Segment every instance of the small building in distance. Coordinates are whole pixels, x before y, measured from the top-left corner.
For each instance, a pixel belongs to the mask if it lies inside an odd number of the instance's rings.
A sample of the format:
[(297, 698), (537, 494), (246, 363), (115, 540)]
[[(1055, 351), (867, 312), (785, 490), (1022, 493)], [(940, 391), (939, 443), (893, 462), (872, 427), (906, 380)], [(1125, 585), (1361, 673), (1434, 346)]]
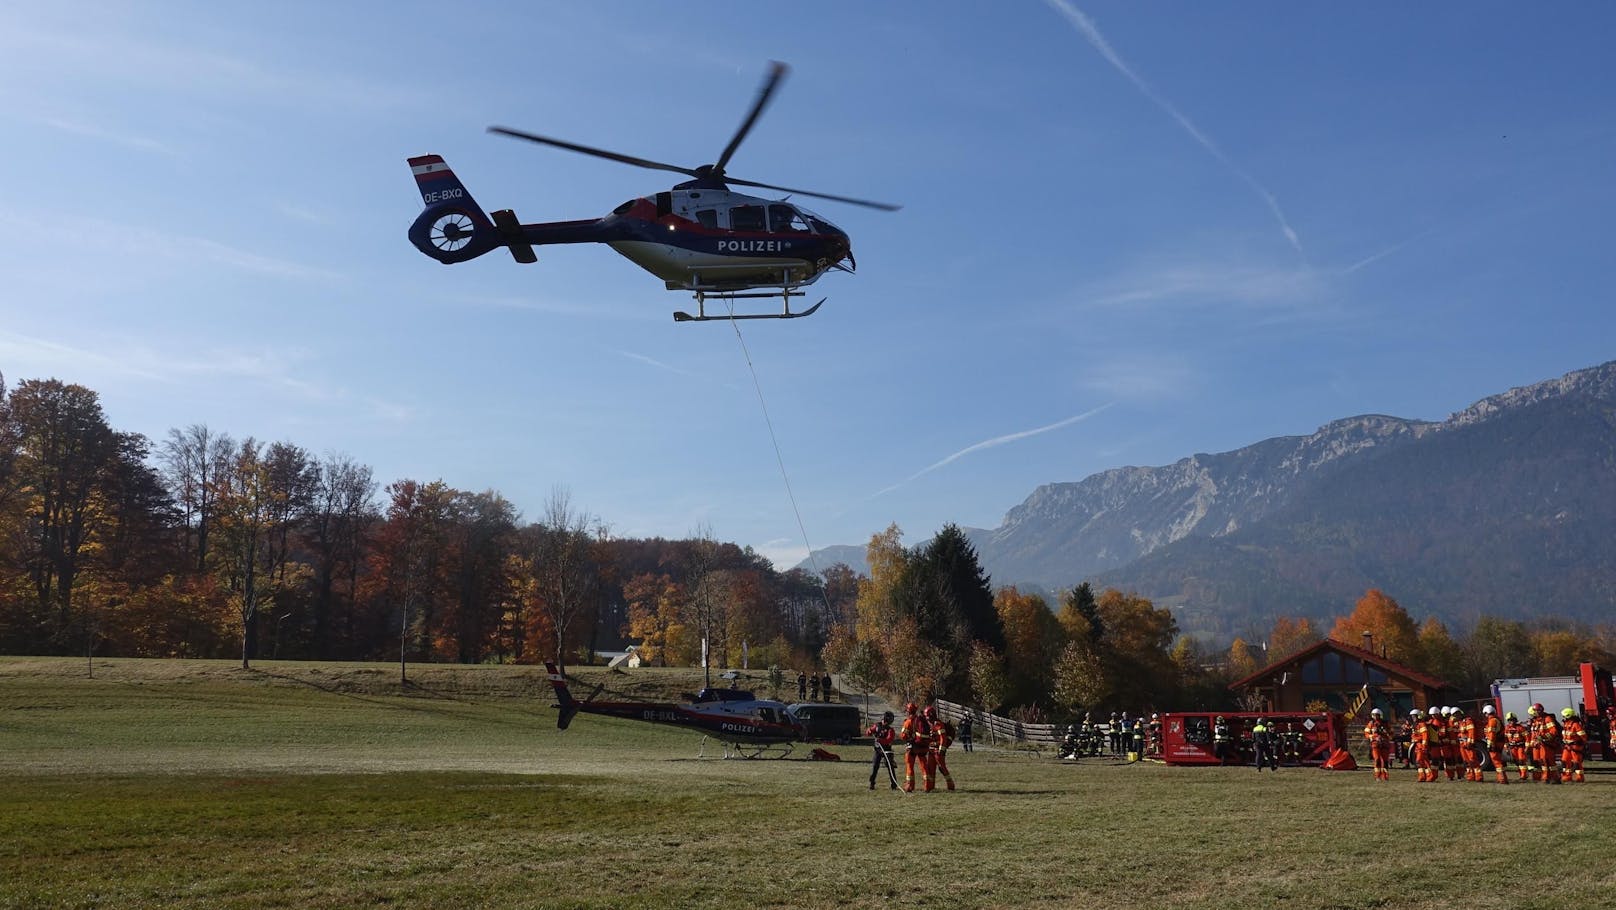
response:
[(1230, 685), (1231, 691), (1261, 697), (1261, 712), (1303, 712), (1309, 704), (1321, 703), (1350, 717), (1366, 714), (1371, 707), (1380, 707), (1388, 717), (1401, 717), (1414, 708), (1425, 712), (1430, 706), (1442, 704), (1453, 688), (1445, 681), (1367, 650), (1329, 638), (1275, 662)]

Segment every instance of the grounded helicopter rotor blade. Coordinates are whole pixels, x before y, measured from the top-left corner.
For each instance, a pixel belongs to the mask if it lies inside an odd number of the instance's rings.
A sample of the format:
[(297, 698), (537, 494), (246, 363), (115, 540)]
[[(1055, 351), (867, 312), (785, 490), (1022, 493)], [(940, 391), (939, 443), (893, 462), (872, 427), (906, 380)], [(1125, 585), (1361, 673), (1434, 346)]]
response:
[(640, 167), (674, 172), (694, 177), (699, 176), (695, 170), (675, 165), (650, 160), (594, 148), (499, 126), (490, 126), (487, 131), (556, 147)]
[(887, 211), (898, 211), (903, 207), (898, 205), (831, 194), (790, 188), (771, 184), (745, 180), (726, 176), (723, 179), (725, 183), (774, 190), (793, 194), (825, 199)]
[(789, 67), (784, 63), (773, 61), (752, 109), (718, 159), (712, 166), (713, 172), (722, 176), (726, 165), (767, 105), (783, 78), (789, 71)]

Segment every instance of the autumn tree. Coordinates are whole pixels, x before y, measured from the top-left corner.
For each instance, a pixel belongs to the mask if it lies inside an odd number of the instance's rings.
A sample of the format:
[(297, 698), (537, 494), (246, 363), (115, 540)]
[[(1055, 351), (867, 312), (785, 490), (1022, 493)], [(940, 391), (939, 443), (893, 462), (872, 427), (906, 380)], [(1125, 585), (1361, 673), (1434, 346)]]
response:
[(1128, 706), (1137, 709), (1170, 701), (1176, 687), (1176, 676), (1169, 652), (1178, 634), (1177, 624), (1170, 610), (1155, 607), (1149, 599), (1131, 593), (1125, 594), (1115, 589), (1108, 589), (1096, 598), (1096, 608), (1105, 629), (1100, 643), (1100, 656), (1105, 662), (1113, 689)]
[(1006, 667), (1011, 685), (1010, 702), (1017, 705), (1026, 705), (1044, 701), (1054, 686), (1056, 673), (1055, 668), (1067, 640), (1064, 630), (1041, 596), (1033, 594), (1021, 594), (1015, 586), (999, 590), (995, 600), (1006, 643)]
[(1429, 617), (1419, 628), (1418, 636), (1421, 667), (1427, 672), (1445, 681), (1452, 683), (1459, 681), (1463, 673), (1463, 654), (1460, 646), (1453, 638), (1444, 624), (1435, 617)]
[(214, 523), (215, 497), (220, 487), (220, 477), (231, 468), (236, 456), (236, 443), (228, 434), (216, 433), (205, 424), (194, 424), (184, 429), (171, 428), (161, 447), (160, 455), (169, 489), (180, 509), (186, 530), (187, 549), (192, 555), (196, 570), (206, 570), (210, 534)]
[(212, 496), (215, 504), (215, 531), (218, 544), (211, 561), (233, 595), (241, 624), (242, 666), (246, 670), (257, 653), (261, 610), (271, 607), (302, 582), (301, 573), (292, 573), (292, 527), (302, 521), (312, 495), (311, 463), (307, 452), (291, 444), (277, 442), (266, 447), (249, 437), (240, 444), (228, 469), (217, 476)]
[[(341, 643), (350, 644), (355, 640), (354, 623), (365, 536), (375, 520), (373, 500), (377, 489), (371, 468), (342, 455), (329, 454), (320, 462), (308, 516), (308, 535), (313, 561), (314, 587), (311, 603), (312, 633), (316, 657), (330, 658), (336, 653), (339, 628)], [(340, 624), (336, 619), (339, 581), (345, 589), (346, 603)]]
[(1465, 670), (1460, 677), (1451, 681), (1462, 685), (1466, 691), (1482, 691), (1494, 679), (1527, 677), (1534, 675), (1537, 662), (1529, 632), (1524, 623), (1482, 615), (1462, 644)]
[(1062, 603), (1058, 618), (1068, 640), (1086, 642), (1091, 645), (1102, 639), (1104, 627), (1099, 615), (1091, 585), (1087, 582), (1083, 582), (1064, 594), (1061, 599)]
[(1306, 649), (1321, 641), (1323, 637), (1314, 627), (1310, 619), (1303, 617), (1287, 617), (1283, 616), (1276, 619), (1268, 637), (1268, 662), (1276, 662)]
[(1262, 665), (1246, 641), (1240, 637), (1236, 637), (1231, 644), (1228, 656), (1228, 662), (1232, 677), (1237, 680), (1246, 678), (1257, 671)]
[(623, 586), (623, 593), (628, 605), (629, 621), (624, 633), (638, 640), (641, 651), (641, 658), (653, 660), (657, 666), (668, 667), (668, 637), (670, 629), (679, 624), (682, 606), (688, 599), (681, 585), (669, 574), (643, 573), (631, 579)]
[(600, 578), (590, 531), (590, 517), (573, 506), (570, 491), (560, 486), (553, 488), (540, 521), (524, 530), (523, 542), (529, 556), (537, 604), (554, 635), (553, 661), (564, 671), (566, 649), (575, 625), (591, 605)]
[(97, 394), (87, 388), (54, 380), (24, 380), (7, 398), (8, 473), (14, 474), (15, 494), (22, 496), (25, 532), (19, 536), (20, 560), (32, 585), (36, 642), (64, 648), (76, 628), (73, 598), (86, 550), (105, 512), (98, 501), (119, 453), (119, 438), (106, 422)]
[(1065, 645), (1054, 663), (1053, 703), (1065, 716), (1073, 716), (1082, 711), (1095, 709), (1112, 696), (1113, 690), (1108, 670), (1093, 645), (1081, 640), (1072, 640)]
[(1329, 638), (1355, 646), (1363, 646), (1363, 633), (1369, 633), (1376, 650), (1384, 649), (1386, 656), (1392, 660), (1411, 665), (1417, 664), (1419, 657), (1418, 631), (1412, 618), (1394, 599), (1377, 589), (1370, 589), (1358, 600), (1352, 613), (1337, 620), (1330, 633)]

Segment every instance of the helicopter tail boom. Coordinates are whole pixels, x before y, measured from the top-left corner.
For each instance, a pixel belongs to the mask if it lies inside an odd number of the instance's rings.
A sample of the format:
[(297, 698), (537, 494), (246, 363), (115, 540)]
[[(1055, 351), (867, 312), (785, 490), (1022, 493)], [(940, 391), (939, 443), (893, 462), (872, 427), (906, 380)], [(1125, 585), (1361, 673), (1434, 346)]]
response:
[(409, 229), (409, 239), (422, 253), (444, 264), (464, 262), (506, 244), (496, 224), (475, 201), (440, 155), (425, 155), (407, 159), (426, 207)]

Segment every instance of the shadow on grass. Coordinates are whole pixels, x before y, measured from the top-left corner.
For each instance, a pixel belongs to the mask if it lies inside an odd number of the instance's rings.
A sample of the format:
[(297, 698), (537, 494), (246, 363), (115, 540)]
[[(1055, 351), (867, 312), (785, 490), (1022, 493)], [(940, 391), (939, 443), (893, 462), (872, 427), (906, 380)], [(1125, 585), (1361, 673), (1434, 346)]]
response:
[[(385, 698), (347, 691), (340, 687), (294, 676), (253, 668), (246, 672), (317, 690), (323, 693), (379, 707), (413, 712), (454, 719), (464, 719), (468, 713), (463, 710), (451, 710), (429, 704), (401, 702), (396, 698)], [(509, 709), (521, 716), (513, 718), (498, 714), (486, 715), (479, 712), (476, 719), (500, 725), (525, 728), (531, 726), (531, 721), (542, 720), (546, 716), (539, 711), (518, 707)], [(428, 699), (444, 701), (461, 708), (474, 708), (484, 706), (481, 702), (440, 693), (407, 681), (402, 688), (423, 693)]]

